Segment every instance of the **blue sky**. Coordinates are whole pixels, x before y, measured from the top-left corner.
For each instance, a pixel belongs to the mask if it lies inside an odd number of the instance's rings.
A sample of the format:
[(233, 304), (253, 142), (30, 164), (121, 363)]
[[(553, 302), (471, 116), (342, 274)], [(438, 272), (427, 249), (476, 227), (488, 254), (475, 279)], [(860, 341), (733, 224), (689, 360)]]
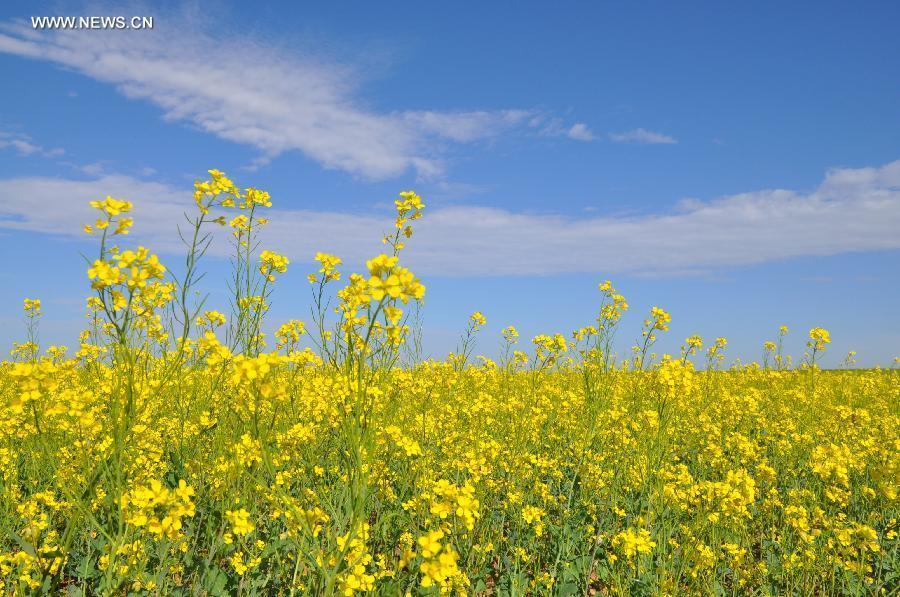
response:
[[(43, 340), (72, 344), (80, 326), (87, 284), (80, 252), (92, 249), (79, 227), (91, 217), (85, 202), (110, 194), (136, 202), (134, 243), (146, 243), (176, 268), (175, 219), (189, 200), (192, 182), (217, 166), (242, 185), (268, 189), (275, 205), (264, 245), (287, 253), (293, 262), (274, 299), (273, 321), (308, 313), (306, 277), (315, 250), (335, 251), (353, 267), (377, 251), (396, 191), (415, 187), (429, 206), (408, 252), (408, 264), (426, 280), (426, 347), (436, 355), (451, 349), (471, 310), (481, 309), (489, 319), (479, 350), (493, 353), (501, 327), (516, 323), (525, 335), (570, 331), (595, 317), (598, 282), (610, 277), (632, 304), (619, 336), (626, 351), (651, 305), (672, 312), (671, 332), (659, 342), (659, 350), (674, 351), (687, 334), (728, 337), (730, 357), (752, 360), (781, 324), (790, 325), (789, 351), (800, 355), (806, 331), (817, 324), (833, 331), (828, 363), (837, 364), (848, 350), (858, 350), (860, 365), (887, 364), (900, 352), (900, 143), (899, 6), (892, 2), (851, 5), (845, 2), (724, 4), (628, 3), (272, 3), (262, 8), (246, 3), (87, 5), (12, 2), (0, 5), (0, 68), (7, 91), (0, 100), (0, 245), (6, 258), (0, 272), (0, 321), (5, 345), (21, 338), (21, 298), (44, 299)], [(153, 15), (151, 31), (34, 31), (29, 17), (43, 15)], [(225, 259), (214, 255), (207, 263), (211, 300), (224, 306)]]

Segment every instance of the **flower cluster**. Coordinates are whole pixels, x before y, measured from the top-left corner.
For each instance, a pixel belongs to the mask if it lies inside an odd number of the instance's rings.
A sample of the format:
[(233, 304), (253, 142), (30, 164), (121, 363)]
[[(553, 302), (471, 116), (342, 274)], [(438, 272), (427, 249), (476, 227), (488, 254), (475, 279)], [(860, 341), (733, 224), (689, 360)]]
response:
[(810, 349), (818, 351), (824, 350), (827, 344), (831, 342), (830, 335), (828, 331), (820, 327), (810, 329), (809, 334), (809, 340), (808, 345)]
[(269, 282), (275, 282), (275, 273), (285, 273), (290, 262), (286, 257), (265, 249), (260, 255), (260, 263), (259, 270), (262, 275), (266, 277)]
[(424, 588), (437, 587), (443, 592), (450, 590), (455, 586), (467, 584), (458, 565), (459, 556), (450, 544), (441, 542), (445, 537), (444, 532), (438, 529), (427, 533), (417, 539), (422, 560), (420, 570), (422, 575), (421, 584)]
[(649, 531), (645, 529), (628, 528), (614, 536), (612, 540), (612, 545), (624, 556), (630, 559), (639, 555), (652, 553), (657, 544), (651, 539), (651, 535)]
[(153, 537), (172, 540), (180, 538), (184, 519), (195, 515), (194, 489), (182, 479), (173, 490), (153, 478), (148, 485), (136, 487), (123, 495), (120, 502), (127, 523), (138, 528), (145, 528)]

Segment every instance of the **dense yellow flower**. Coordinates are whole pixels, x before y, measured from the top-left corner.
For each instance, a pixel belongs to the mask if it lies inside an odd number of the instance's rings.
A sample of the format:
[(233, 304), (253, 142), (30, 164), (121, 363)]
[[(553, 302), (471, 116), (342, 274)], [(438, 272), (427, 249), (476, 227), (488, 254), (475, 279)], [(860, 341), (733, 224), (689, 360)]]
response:
[(502, 333), (503, 337), (507, 342), (511, 344), (515, 344), (518, 342), (519, 334), (518, 329), (514, 326), (510, 325), (505, 328)]
[(123, 234), (127, 234), (130, 232), (130, 228), (134, 225), (134, 220), (131, 218), (122, 218), (117, 221), (117, 226), (113, 233), (114, 235)]
[[(314, 259), (319, 262), (321, 266), (318, 271), (322, 276), (322, 281), (326, 282), (340, 279), (341, 273), (335, 268), (343, 263), (341, 258), (327, 253), (317, 252)], [(309, 278), (310, 282), (316, 282), (318, 278), (314, 274), (310, 274)]]
[(208, 327), (212, 328), (224, 326), (226, 322), (226, 316), (218, 311), (212, 310), (207, 310), (202, 316), (198, 317), (196, 322), (199, 327)]
[(652, 327), (659, 330), (664, 331), (668, 331), (668, 325), (671, 320), (671, 315), (666, 311), (658, 307), (653, 307), (651, 310), (651, 317)]
[(28, 316), (35, 316), (40, 315), (41, 311), (41, 299), (33, 299), (25, 298), (23, 301), (23, 309)]
[(87, 272), (90, 279), (94, 280), (93, 287), (97, 289), (118, 284), (124, 279), (120, 269), (108, 262), (100, 260), (95, 260)]
[(651, 540), (651, 536), (649, 531), (645, 529), (628, 528), (614, 536), (612, 540), (612, 545), (618, 549), (624, 556), (630, 559), (642, 554), (651, 554), (657, 543)]
[(108, 216), (112, 217), (117, 216), (122, 213), (126, 213), (131, 211), (133, 207), (133, 204), (129, 202), (115, 199), (109, 196), (107, 196), (103, 201), (91, 201), (90, 206), (103, 212)]
[(370, 275), (368, 282), (368, 292), (373, 301), (380, 301), (387, 297), (391, 299), (398, 299), (406, 304), (411, 297), (419, 301), (424, 296), (425, 288), (418, 279), (407, 269), (397, 265), (398, 257), (382, 254), (366, 262)]
[(290, 262), (286, 257), (265, 249), (260, 255), (260, 264), (259, 269), (260, 273), (267, 277), (270, 282), (275, 280), (275, 273), (285, 273)]
[(299, 320), (290, 320), (278, 328), (275, 333), (278, 343), (279, 348), (297, 343), (305, 332), (305, 324)]
[(528, 505), (523, 508), (522, 515), (523, 520), (534, 528), (536, 536), (540, 537), (543, 533), (543, 528), (542, 518), (545, 514), (545, 512), (542, 508), (535, 506)]
[(830, 335), (828, 331), (820, 327), (810, 329), (809, 334), (809, 340), (808, 345), (811, 349), (819, 351), (824, 350), (827, 344), (831, 342)]
[(253, 188), (247, 188), (244, 197), (246, 206), (250, 206), (257, 205), (267, 207), (271, 207), (272, 203), (268, 192)]
[(138, 486), (121, 497), (121, 506), (125, 514), (126, 522), (136, 527), (145, 527), (153, 536), (175, 539), (181, 535), (184, 517), (191, 517), (196, 513), (193, 499), (195, 491), (182, 479), (174, 490), (169, 489), (156, 479), (152, 479), (147, 486)]
[(249, 512), (243, 508), (236, 510), (230, 510), (225, 513), (225, 516), (231, 526), (231, 532), (236, 535), (241, 536), (245, 536), (251, 533), (255, 530), (255, 527), (250, 520)]
[(694, 352), (703, 348), (703, 343), (702, 338), (698, 335), (693, 335), (688, 337), (685, 341), (686, 345)]

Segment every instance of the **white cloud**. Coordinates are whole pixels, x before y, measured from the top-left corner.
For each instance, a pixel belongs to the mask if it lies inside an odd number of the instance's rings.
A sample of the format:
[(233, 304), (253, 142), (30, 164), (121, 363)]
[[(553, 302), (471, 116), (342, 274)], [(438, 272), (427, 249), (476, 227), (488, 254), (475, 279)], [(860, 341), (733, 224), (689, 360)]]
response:
[(107, 195), (136, 200), (135, 216), (140, 219), (141, 240), (152, 244), (159, 251), (178, 251), (175, 225), (183, 221), (181, 214), (193, 204), (189, 193), (181, 189), (176, 190), (164, 184), (141, 181), (128, 176), (108, 175), (94, 180), (79, 180), (45, 177), (25, 177), (6, 179), (0, 185), (0, 204), (0, 227), (68, 237), (82, 237), (82, 224), (91, 223), (97, 214), (88, 206), (87, 201), (101, 199)]
[(102, 174), (105, 170), (105, 166), (103, 162), (95, 162), (78, 167), (82, 172), (88, 175), (93, 176), (98, 176)]
[(611, 140), (618, 142), (629, 143), (652, 144), (676, 144), (677, 140), (674, 137), (642, 128), (639, 128), (618, 133), (611, 133), (609, 136)]
[(64, 150), (59, 148), (47, 149), (33, 142), (30, 136), (23, 134), (0, 131), (0, 149), (8, 148), (12, 149), (22, 156), (30, 156), (36, 154), (46, 157), (57, 157), (64, 154)]
[[(413, 169), (423, 178), (437, 178), (445, 171), (444, 155), (447, 143), (469, 143), (494, 137), (517, 127), (528, 128), (528, 121), (537, 112), (522, 110), (468, 111), (378, 111), (365, 105), (354, 85), (362, 76), (345, 65), (303, 52), (276, 49), (243, 35), (239, 37), (220, 31), (206, 33), (185, 14), (183, 19), (159, 19), (153, 31), (105, 31), (95, 36), (79, 31), (35, 31), (22, 24), (0, 25), (0, 51), (50, 62), (114, 85), (125, 96), (149, 101), (161, 107), (167, 120), (186, 122), (220, 138), (252, 146), (262, 153), (254, 163), (256, 167), (287, 151), (298, 150), (327, 168), (338, 169), (369, 178), (387, 178)], [(585, 132), (576, 125), (575, 136)]]
[(570, 138), (582, 141), (591, 141), (595, 139), (594, 133), (583, 123), (576, 123), (568, 130), (567, 135)]
[(427, 111), (402, 113), (403, 120), (414, 129), (424, 133), (433, 134), (456, 142), (470, 142), (494, 135), (524, 122), (533, 112), (522, 110), (506, 110), (493, 112), (484, 111), (464, 112), (443, 112)]
[(584, 123), (579, 122), (569, 126), (560, 118), (541, 113), (527, 113), (528, 120), (527, 123), (529, 127), (536, 130), (538, 135), (546, 137), (563, 137), (579, 141), (593, 141), (596, 137), (592, 130)]
[[(900, 160), (879, 168), (831, 169), (817, 189), (806, 193), (787, 190), (763, 190), (703, 201), (684, 202), (668, 213), (630, 217), (583, 217), (520, 213), (478, 206), (453, 206), (426, 212), (408, 248), (406, 262), (421, 274), (461, 276), (466, 275), (539, 275), (583, 272), (604, 275), (623, 271), (639, 275), (678, 275), (804, 256), (821, 256), (847, 252), (900, 249)], [(79, 223), (91, 221), (92, 215), (85, 202), (108, 194), (135, 201), (135, 239), (165, 253), (182, 251), (174, 229), (184, 210), (193, 208), (189, 191), (123, 176), (108, 175), (95, 180), (79, 181), (48, 178), (14, 178), (0, 181), (0, 227), (71, 236), (81, 235)], [(362, 215), (280, 208), (277, 197), (263, 241), (265, 246), (284, 252), (295, 261), (306, 262), (318, 250), (335, 252), (354, 264), (382, 250), (379, 233), (393, 225), (390, 216), (374, 214)], [(215, 245), (212, 253), (224, 255), (225, 244)]]

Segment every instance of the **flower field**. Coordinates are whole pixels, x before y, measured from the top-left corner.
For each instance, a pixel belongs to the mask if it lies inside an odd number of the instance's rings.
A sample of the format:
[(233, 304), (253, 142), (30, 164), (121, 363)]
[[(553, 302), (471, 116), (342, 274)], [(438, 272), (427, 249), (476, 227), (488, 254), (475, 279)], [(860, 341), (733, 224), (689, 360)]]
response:
[[(598, 287), (596, 318), (574, 332), (523, 339), (513, 326), (503, 329), (501, 354), (493, 360), (475, 354), (486, 316), (473, 313), (455, 351), (441, 361), (422, 359), (418, 313), (427, 289), (402, 262), (425, 204), (415, 192), (400, 193), (395, 228), (384, 237), (385, 252), (367, 262), (365, 275), (343, 272), (340, 257), (320, 253), (310, 277), (310, 309), (302, 321), (267, 322), (272, 290), (291, 267), (287, 258), (259, 246), (270, 196), (259, 189), (242, 189), (214, 169), (209, 180), (196, 183), (188, 227), (181, 226), (186, 252), (168, 269), (150, 249), (129, 244), (131, 203), (111, 198), (92, 203), (98, 218), (84, 229), (97, 243), (87, 265), (87, 316), (78, 347), (39, 346), (41, 301), (25, 299), (25, 337), (0, 367), (0, 583), (7, 594), (102, 594), (425, 595), (434, 594), (524, 595), (897, 594), (900, 588), (897, 520), (900, 508), (900, 370), (823, 370), (816, 364), (831, 340), (825, 328), (809, 330), (806, 354), (792, 359), (781, 350), (785, 326), (765, 345), (763, 362), (726, 367), (727, 339), (687, 338), (679, 355), (657, 355), (652, 346), (669, 328), (670, 314), (654, 306), (640, 330), (616, 330), (628, 301), (607, 281)], [(232, 239), (231, 312), (212, 311), (199, 291), (204, 254), (217, 231)], [(630, 354), (616, 356), (611, 349), (616, 332), (640, 337)]]

